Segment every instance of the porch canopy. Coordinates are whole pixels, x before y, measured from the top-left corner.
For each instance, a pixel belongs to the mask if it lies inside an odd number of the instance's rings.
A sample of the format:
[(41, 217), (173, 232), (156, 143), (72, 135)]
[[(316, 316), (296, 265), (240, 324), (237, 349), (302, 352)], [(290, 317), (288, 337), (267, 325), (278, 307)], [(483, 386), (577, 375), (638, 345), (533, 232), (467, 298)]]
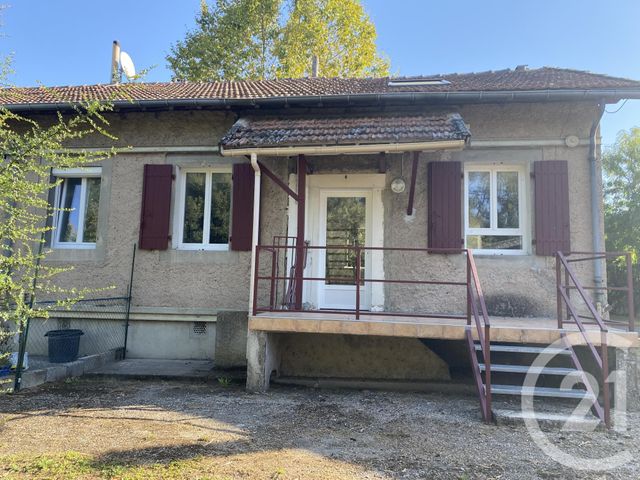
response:
[[(420, 151), (449, 150), (462, 150), (470, 137), (470, 132), (459, 113), (453, 112), (384, 115), (358, 115), (270, 116), (240, 117), (220, 142), (220, 153), (225, 156), (250, 156), (252, 165), (244, 164), (247, 180), (255, 170), (253, 195), (246, 197), (245, 204), (253, 203), (251, 236), (253, 249), (251, 272), (252, 277), (251, 308), (255, 312), (257, 308), (256, 253), (257, 249), (260, 208), (260, 176), (262, 172), (271, 179), (297, 203), (295, 258), (293, 262), (294, 275), (290, 284), (292, 303), (296, 310), (302, 310), (304, 262), (297, 260), (304, 258), (306, 185), (307, 167), (305, 156), (310, 155), (374, 154), (398, 152), (413, 152), (413, 163), (407, 210), (408, 214), (412, 214), (419, 156)], [(295, 191), (259, 160), (257, 156), (297, 156), (297, 187)], [(232, 238), (243, 234), (234, 231)], [(236, 226), (249, 223), (233, 222)], [(234, 177), (239, 177), (240, 173), (234, 172)]]
[(223, 155), (232, 156), (257, 154), (269, 156), (359, 154), (389, 152), (396, 152), (462, 149), (470, 137), (470, 132), (459, 113), (450, 112), (435, 114), (369, 115), (265, 117), (241, 117), (220, 141), (220, 150)]

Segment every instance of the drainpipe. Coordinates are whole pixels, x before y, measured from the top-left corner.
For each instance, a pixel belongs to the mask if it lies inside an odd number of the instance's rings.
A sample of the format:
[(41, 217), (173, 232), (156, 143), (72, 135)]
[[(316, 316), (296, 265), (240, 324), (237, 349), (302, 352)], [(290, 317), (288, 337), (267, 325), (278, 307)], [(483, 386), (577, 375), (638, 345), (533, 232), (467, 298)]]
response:
[(254, 181), (254, 194), (253, 217), (252, 242), (251, 270), (250, 275), (251, 280), (250, 283), (249, 306), (249, 314), (253, 315), (254, 288), (255, 282), (256, 246), (259, 240), (260, 208), (261, 180), (261, 172), (256, 153), (252, 153), (250, 156), (252, 166), (255, 172)]
[[(601, 208), (602, 194), (600, 187), (602, 179), (597, 176), (602, 173), (597, 164), (598, 158), (598, 150), (596, 145), (598, 129), (605, 107), (605, 102), (601, 101), (598, 106), (598, 113), (591, 127), (590, 134), (589, 154), (588, 154), (590, 174), (591, 198), (592, 228), (592, 244), (594, 252), (600, 252), (604, 251), (604, 245), (603, 236), (601, 231), (602, 221), (602, 212)], [(604, 286), (603, 261), (596, 260), (594, 267), (594, 287), (600, 287)], [(602, 291), (596, 290), (596, 302), (602, 304), (604, 297)]]

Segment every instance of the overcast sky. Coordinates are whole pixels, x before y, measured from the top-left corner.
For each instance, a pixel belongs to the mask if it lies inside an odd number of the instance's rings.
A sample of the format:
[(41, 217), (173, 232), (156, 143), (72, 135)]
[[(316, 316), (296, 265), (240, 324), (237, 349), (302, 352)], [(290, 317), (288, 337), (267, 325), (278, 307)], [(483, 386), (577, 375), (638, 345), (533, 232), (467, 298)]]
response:
[[(503, 0), (458, 0), (454, 2), (439, 0), (365, 0), (364, 5), (377, 26), (380, 50), (390, 57), (394, 74), (409, 75), (496, 70), (527, 63), (530, 67), (551, 66), (579, 69), (640, 80), (640, 23), (640, 0), (547, 0), (525, 1)], [(17, 85), (59, 85), (103, 83), (109, 81), (111, 42), (117, 38), (139, 68), (153, 67), (147, 77), (148, 81), (170, 81), (165, 59), (169, 47), (193, 26), (193, 19), (201, 0), (10, 0), (3, 16), (5, 38), (0, 39), (0, 53), (14, 55), (14, 74), (10, 81)], [(603, 122), (603, 144), (612, 144), (618, 131), (640, 125), (640, 101), (629, 101), (618, 113), (605, 114)], [(621, 105), (611, 105), (606, 109), (613, 112)]]

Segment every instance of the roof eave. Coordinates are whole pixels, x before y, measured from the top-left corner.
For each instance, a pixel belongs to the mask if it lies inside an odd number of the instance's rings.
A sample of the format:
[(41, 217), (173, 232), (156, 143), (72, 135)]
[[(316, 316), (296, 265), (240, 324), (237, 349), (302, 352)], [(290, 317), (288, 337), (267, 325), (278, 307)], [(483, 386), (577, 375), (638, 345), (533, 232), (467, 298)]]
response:
[[(228, 108), (306, 106), (360, 106), (380, 104), (396, 104), (400, 105), (421, 103), (442, 104), (532, 102), (571, 101), (603, 101), (607, 103), (616, 103), (623, 99), (640, 99), (640, 87), (636, 88), (610, 89), (556, 89), (534, 90), (470, 91), (431, 92), (400, 92), (353, 94), (303, 96), (287, 96), (245, 99), (176, 99), (154, 100), (118, 100), (111, 102), (117, 109), (176, 108)], [(53, 103), (31, 103), (5, 104), (4, 107), (12, 111), (52, 111), (72, 109), (81, 102), (55, 102)]]

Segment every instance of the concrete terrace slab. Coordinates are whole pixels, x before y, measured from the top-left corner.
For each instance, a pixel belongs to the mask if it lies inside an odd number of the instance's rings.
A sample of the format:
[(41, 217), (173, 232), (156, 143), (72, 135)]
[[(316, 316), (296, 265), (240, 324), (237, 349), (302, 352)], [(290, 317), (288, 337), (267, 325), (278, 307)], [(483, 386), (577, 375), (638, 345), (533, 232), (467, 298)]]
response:
[[(358, 320), (353, 313), (325, 313), (317, 311), (294, 312), (278, 311), (279, 312), (260, 313), (249, 318), (249, 330), (272, 332), (319, 333), (405, 337), (456, 340), (465, 340), (466, 321), (447, 318), (422, 318), (403, 316), (381, 316), (363, 313)], [(557, 320), (548, 318), (517, 318), (491, 317), (491, 341), (530, 344), (550, 344), (559, 339), (561, 331), (557, 327)], [(639, 345), (638, 334), (610, 327), (607, 339), (610, 346), (634, 347)], [(595, 325), (586, 325), (587, 334), (591, 342), (599, 343), (601, 338), (600, 332)], [(577, 326), (568, 323), (563, 326), (567, 334), (578, 333)], [(582, 344), (582, 336), (580, 334), (567, 337), (576, 345)], [(475, 323), (472, 326), (473, 338), (477, 337)]]
[(155, 359), (127, 359), (104, 366), (88, 372), (91, 375), (122, 377), (134, 379), (213, 379), (224, 374), (214, 369), (214, 362), (207, 360), (177, 360)]

